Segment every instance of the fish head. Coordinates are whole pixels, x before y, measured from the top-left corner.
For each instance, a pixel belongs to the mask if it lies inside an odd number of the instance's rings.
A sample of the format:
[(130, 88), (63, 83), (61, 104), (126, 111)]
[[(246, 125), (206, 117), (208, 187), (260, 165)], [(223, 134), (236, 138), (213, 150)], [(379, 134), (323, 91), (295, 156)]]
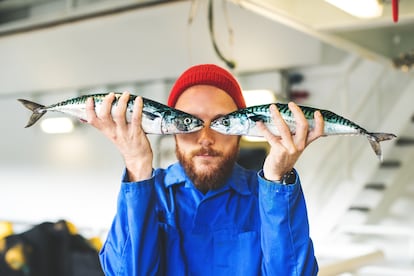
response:
[(176, 114), (172, 120), (172, 123), (169, 128), (170, 132), (177, 133), (188, 133), (195, 132), (202, 129), (204, 126), (204, 121), (195, 116), (192, 115), (184, 112), (180, 112)]
[(244, 135), (248, 133), (249, 127), (249, 121), (246, 115), (237, 111), (232, 113), (219, 117), (211, 122), (210, 128), (220, 133), (230, 135)]

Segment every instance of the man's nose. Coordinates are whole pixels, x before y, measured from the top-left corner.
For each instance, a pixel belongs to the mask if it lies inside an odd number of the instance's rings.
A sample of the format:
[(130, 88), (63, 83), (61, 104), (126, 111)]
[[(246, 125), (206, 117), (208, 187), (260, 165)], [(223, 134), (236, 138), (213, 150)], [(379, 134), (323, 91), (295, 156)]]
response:
[(213, 144), (214, 144), (215, 140), (214, 135), (214, 129), (213, 131), (210, 127), (210, 124), (207, 122), (204, 127), (200, 131), (199, 140), (199, 144), (201, 144), (203, 146), (209, 146)]

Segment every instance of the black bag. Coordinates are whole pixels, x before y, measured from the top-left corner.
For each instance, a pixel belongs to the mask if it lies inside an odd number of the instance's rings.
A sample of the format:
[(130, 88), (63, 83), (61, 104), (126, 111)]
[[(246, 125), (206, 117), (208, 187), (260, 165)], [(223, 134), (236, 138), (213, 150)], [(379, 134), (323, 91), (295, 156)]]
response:
[[(0, 252), (0, 275), (9, 276), (100, 276), (104, 275), (99, 262), (98, 253), (87, 240), (77, 234), (71, 234), (67, 226), (66, 222), (62, 220), (56, 223), (46, 222), (42, 223), (23, 233), (9, 236), (5, 238), (6, 243), (6, 247), (3, 253)], [(6, 260), (6, 255), (12, 252), (8, 250), (15, 250), (15, 255), (22, 254), (23, 264), (14, 264), (14, 269)]]

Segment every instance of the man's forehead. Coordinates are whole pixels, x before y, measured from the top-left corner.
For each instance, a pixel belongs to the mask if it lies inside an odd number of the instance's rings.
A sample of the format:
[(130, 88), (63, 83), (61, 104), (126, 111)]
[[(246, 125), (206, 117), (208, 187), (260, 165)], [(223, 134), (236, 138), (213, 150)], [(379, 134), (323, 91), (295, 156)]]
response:
[(210, 119), (219, 117), (233, 111), (237, 110), (237, 106), (231, 97), (224, 91), (218, 88), (212, 86), (204, 85), (198, 85), (189, 88), (185, 91), (182, 94), (178, 99), (175, 108), (186, 112), (196, 116), (200, 116), (202, 114), (208, 116)]

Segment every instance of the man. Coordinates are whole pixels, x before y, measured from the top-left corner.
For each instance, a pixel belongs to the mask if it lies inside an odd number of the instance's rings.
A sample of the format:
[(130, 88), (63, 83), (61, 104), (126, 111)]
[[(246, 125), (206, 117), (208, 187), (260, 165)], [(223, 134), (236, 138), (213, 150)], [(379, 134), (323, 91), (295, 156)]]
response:
[(131, 123), (126, 123), (125, 112), (129, 95), (125, 93), (121, 98), (112, 116), (110, 112), (113, 95), (107, 97), (99, 114), (95, 113), (92, 99), (87, 104), (88, 122), (105, 134), (117, 147), (123, 156), (126, 166), (119, 194), (117, 212), (100, 256), (105, 275), (315, 275), (318, 269), (309, 232), (307, 213), (299, 179), (293, 166), (307, 145), (322, 135), (323, 119), (320, 112), (315, 113), (316, 127), (308, 130), (308, 125), (301, 110), (293, 103), (288, 104), (297, 123), (296, 133), (292, 136), (276, 107), (272, 105), (271, 112), (281, 136), (277, 138), (261, 123), (261, 130), (271, 147), (261, 171), (255, 172), (246, 170), (236, 164), (240, 137), (220, 134), (209, 128), (211, 121), (220, 116), (246, 106), (238, 83), (230, 73), (216, 65), (204, 64), (191, 67), (178, 78), (169, 96), (168, 105), (196, 116), (204, 121), (204, 128), (197, 132), (175, 135), (178, 162), (165, 169), (152, 169), (153, 154), (148, 140), (141, 127), (142, 98), (136, 98)]

